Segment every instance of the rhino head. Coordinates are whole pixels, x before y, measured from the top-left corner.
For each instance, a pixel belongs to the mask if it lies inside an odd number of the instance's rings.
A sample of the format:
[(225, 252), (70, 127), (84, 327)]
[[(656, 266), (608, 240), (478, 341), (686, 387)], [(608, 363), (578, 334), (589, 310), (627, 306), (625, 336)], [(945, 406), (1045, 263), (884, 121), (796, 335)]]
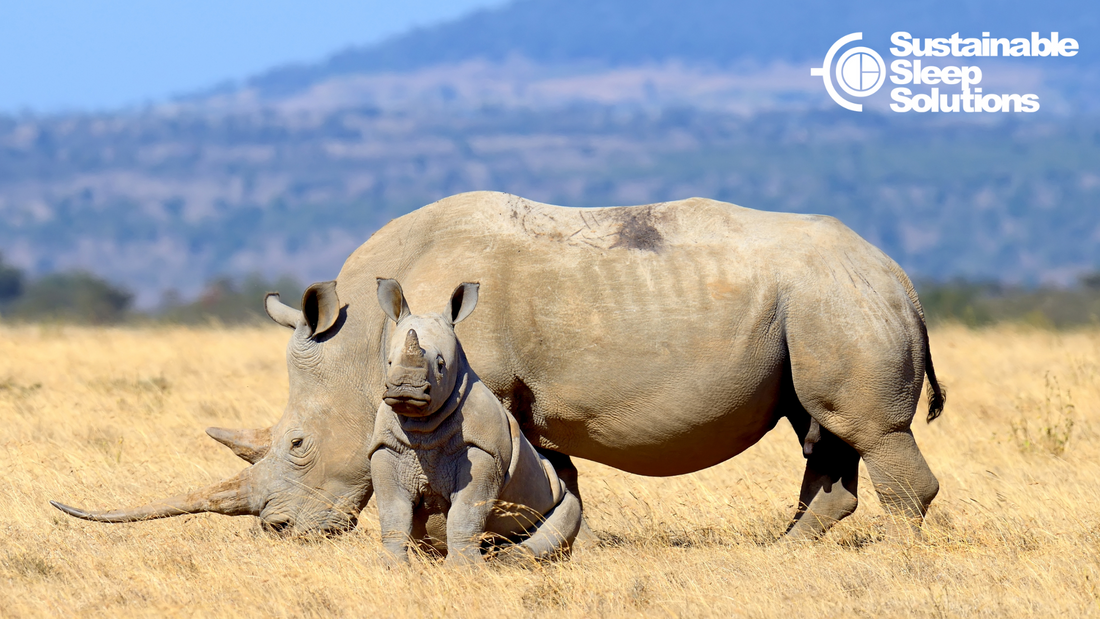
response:
[(407, 417), (425, 417), (437, 412), (454, 392), (461, 349), (453, 326), (468, 316), (477, 304), (479, 284), (475, 283), (463, 283), (456, 288), (446, 310), (442, 314), (412, 315), (400, 285), (396, 280), (379, 278), (377, 282), (378, 301), (386, 315), (397, 324), (390, 342), (387, 357), (386, 389), (382, 399), (398, 414)]
[(281, 303), (276, 292), (265, 297), (265, 310), (274, 321), (294, 330), (287, 352), (291, 396), (281, 420), (271, 428), (250, 430), (207, 429), (207, 433), (251, 465), (240, 474), (197, 491), (157, 501), (138, 508), (108, 511), (87, 511), (50, 501), (55, 507), (75, 517), (93, 521), (119, 523), (206, 512), (260, 517), (264, 530), (281, 534), (337, 534), (353, 528), (372, 493), (367, 447), (374, 423), (365, 423), (361, 416), (374, 413), (362, 383), (367, 378), (348, 369), (359, 365), (343, 359), (356, 356), (364, 338), (345, 333), (347, 313), (336, 294), (336, 281), (310, 285), (303, 296), (301, 312)]

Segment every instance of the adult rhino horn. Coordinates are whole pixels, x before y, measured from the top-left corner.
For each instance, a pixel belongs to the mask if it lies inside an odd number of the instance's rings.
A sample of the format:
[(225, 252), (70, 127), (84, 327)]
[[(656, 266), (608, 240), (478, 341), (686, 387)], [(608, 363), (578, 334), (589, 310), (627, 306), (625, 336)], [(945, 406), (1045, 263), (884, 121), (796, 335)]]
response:
[(237, 430), (215, 427), (206, 428), (206, 433), (215, 440), (230, 448), (234, 454), (253, 465), (266, 454), (271, 447), (271, 428), (261, 429), (245, 429)]
[(127, 523), (190, 514), (206, 512), (235, 516), (242, 515), (258, 515), (260, 510), (253, 499), (250, 481), (252, 469), (247, 469), (240, 474), (195, 492), (165, 499), (137, 508), (109, 511), (87, 511), (65, 505), (55, 501), (50, 501), (51, 505), (73, 517), (99, 522), (114, 523)]

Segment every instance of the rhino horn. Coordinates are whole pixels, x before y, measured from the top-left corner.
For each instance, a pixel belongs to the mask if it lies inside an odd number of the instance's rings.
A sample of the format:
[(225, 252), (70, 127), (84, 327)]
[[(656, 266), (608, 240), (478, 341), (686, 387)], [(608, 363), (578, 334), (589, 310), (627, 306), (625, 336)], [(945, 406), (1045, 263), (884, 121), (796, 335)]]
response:
[(239, 475), (212, 485), (198, 491), (165, 499), (137, 508), (109, 511), (95, 511), (91, 512), (65, 505), (55, 501), (50, 501), (51, 505), (73, 517), (91, 521), (113, 523), (127, 523), (190, 514), (206, 512), (235, 516), (240, 515), (259, 515), (259, 510), (253, 499), (250, 481), (250, 468)]
[(405, 354), (412, 358), (422, 357), (425, 353), (419, 344), (418, 337), (414, 329), (410, 329), (407, 334), (405, 344)]
[(296, 329), (298, 324), (303, 320), (303, 315), (301, 311), (292, 308), (286, 305), (281, 302), (279, 293), (275, 292), (270, 292), (265, 295), (264, 302), (265, 310), (271, 319), (277, 323), (291, 329)]
[(230, 448), (234, 454), (246, 461), (253, 464), (266, 455), (271, 445), (271, 429), (245, 429), (237, 430), (215, 427), (206, 428), (206, 433), (215, 440)]

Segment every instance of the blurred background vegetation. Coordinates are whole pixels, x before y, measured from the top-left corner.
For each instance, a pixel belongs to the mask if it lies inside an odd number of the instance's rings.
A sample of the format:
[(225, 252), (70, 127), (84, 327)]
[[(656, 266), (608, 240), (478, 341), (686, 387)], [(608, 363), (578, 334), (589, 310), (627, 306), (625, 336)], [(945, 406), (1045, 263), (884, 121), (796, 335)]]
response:
[(1100, 325), (1100, 272), (1081, 277), (1076, 286), (1064, 288), (1008, 286), (992, 282), (977, 282), (958, 280), (942, 283), (925, 282), (916, 284), (929, 324), (953, 322), (972, 327), (980, 327), (1003, 322), (1014, 322), (1043, 328), (1062, 329), (1090, 325)]
[(263, 299), (267, 292), (279, 292), (282, 301), (292, 307), (299, 308), (304, 287), (288, 275), (270, 281), (255, 273), (239, 280), (226, 276), (219, 277), (208, 283), (199, 298), (190, 302), (185, 302), (172, 290), (165, 294), (159, 309), (149, 314), (152, 318), (168, 322), (190, 324), (216, 322), (227, 324), (236, 324), (270, 320), (263, 309)]
[(175, 290), (166, 292), (158, 308), (143, 312), (135, 311), (132, 306), (133, 293), (86, 271), (57, 272), (37, 278), (29, 278), (19, 269), (4, 262), (0, 253), (0, 322), (53, 322), (100, 325), (141, 322), (159, 322), (185, 324), (219, 323), (228, 325), (268, 321), (263, 308), (263, 297), (268, 292), (279, 292), (284, 303), (297, 308), (303, 291), (301, 284), (288, 276), (269, 281), (256, 273), (239, 280), (221, 276), (209, 282), (199, 298), (185, 302)]
[[(132, 309), (133, 296), (128, 290), (85, 271), (69, 271), (50, 274), (36, 279), (29, 278), (19, 269), (5, 263), (0, 254), (0, 322), (57, 322), (100, 325), (138, 322), (233, 325), (268, 321), (263, 309), (263, 297), (268, 292), (279, 292), (284, 303), (298, 308), (304, 287), (292, 277), (283, 276), (270, 281), (256, 273), (243, 278), (219, 277), (209, 282), (197, 299), (186, 301), (175, 290), (165, 293), (158, 308), (141, 312)], [(918, 281), (916, 285), (929, 323), (933, 325), (956, 323), (975, 328), (1001, 323), (1017, 323), (1045, 329), (1063, 329), (1100, 324), (1100, 271), (1081, 278), (1076, 286), (1063, 288), (1010, 286), (993, 282), (977, 282), (960, 279), (947, 282)]]

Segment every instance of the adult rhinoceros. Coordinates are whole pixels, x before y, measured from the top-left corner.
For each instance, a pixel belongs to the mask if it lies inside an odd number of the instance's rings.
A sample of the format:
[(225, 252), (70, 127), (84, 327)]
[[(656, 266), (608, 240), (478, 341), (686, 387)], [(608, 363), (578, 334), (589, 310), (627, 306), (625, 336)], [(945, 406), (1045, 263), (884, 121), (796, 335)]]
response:
[(298, 312), (269, 296), (266, 307), (272, 319), (294, 330), (287, 352), (291, 392), (283, 417), (271, 430), (237, 431), (211, 429), (210, 434), (253, 464), (240, 475), (200, 491), (127, 511), (88, 512), (57, 505), (74, 516), (108, 522), (126, 522), (202, 511), (259, 516), (270, 530), (335, 532), (351, 527), (373, 493), (368, 448), (385, 378), (383, 357), (391, 326), (376, 302), (376, 277), (396, 278), (425, 309), (444, 306), (444, 293), (463, 281), (480, 281), (482, 306), (459, 330), (471, 363), (519, 422), (529, 440), (549, 456), (575, 491), (574, 455), (642, 475), (663, 476), (699, 471), (741, 453), (787, 416), (809, 453), (797, 511), (789, 535), (815, 537), (856, 508), (858, 463), (861, 456), (887, 510), (919, 523), (939, 487), (909, 431), (926, 373), (930, 381), (929, 421), (940, 413), (945, 398), (935, 379), (922, 310), (909, 279), (891, 259), (831, 217), (763, 212), (699, 198), (644, 206), (584, 209), (549, 206), (502, 193), (478, 192), (449, 197), (395, 220), (377, 232), (348, 259), (335, 282), (311, 285)]

